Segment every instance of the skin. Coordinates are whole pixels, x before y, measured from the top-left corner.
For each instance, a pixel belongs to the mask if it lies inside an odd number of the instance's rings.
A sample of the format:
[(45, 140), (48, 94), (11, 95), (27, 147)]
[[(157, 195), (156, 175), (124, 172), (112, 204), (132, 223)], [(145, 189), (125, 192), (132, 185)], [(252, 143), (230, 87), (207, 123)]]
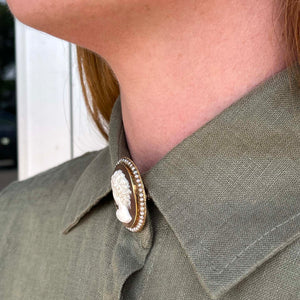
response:
[(120, 84), (122, 111), (126, 137), (131, 155), (141, 172), (145, 173), (182, 140), (204, 125), (256, 86), (285, 67), (286, 48), (282, 36), (282, 22), (277, 1), (271, 0), (188, 0), (57, 0), (9, 0), (8, 4), (14, 15), (22, 22), (30, 26), (55, 36), (80, 45), (93, 51), (105, 58), (112, 68)]

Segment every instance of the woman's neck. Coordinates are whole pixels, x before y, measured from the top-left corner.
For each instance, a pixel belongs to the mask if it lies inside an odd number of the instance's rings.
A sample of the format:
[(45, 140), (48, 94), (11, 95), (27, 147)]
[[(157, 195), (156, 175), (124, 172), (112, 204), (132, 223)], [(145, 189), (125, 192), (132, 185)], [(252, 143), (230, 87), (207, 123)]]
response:
[(222, 0), (220, 1), (168, 1), (169, 7), (153, 12), (148, 8), (152, 20), (141, 22), (141, 28), (136, 28), (136, 35), (119, 44), (120, 49), (115, 54), (107, 57), (120, 83), (123, 120), (128, 146), (133, 159), (143, 174), (180, 142), (221, 112), (258, 84), (285, 67), (285, 48), (282, 41), (281, 27), (278, 10), (271, 0), (230, 1)]

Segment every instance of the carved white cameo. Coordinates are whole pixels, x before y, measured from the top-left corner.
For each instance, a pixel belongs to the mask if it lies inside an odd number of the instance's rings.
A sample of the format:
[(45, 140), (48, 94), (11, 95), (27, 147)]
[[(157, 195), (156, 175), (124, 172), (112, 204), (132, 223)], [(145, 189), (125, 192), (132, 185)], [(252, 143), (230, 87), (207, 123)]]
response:
[(113, 195), (115, 201), (118, 207), (117, 212), (116, 210), (116, 215), (119, 220), (124, 223), (129, 223), (132, 219), (132, 218), (129, 212), (129, 208), (131, 207), (131, 202), (130, 200), (132, 191), (131, 193), (130, 185), (124, 174), (121, 170), (116, 170), (113, 174), (111, 178), (111, 183)]

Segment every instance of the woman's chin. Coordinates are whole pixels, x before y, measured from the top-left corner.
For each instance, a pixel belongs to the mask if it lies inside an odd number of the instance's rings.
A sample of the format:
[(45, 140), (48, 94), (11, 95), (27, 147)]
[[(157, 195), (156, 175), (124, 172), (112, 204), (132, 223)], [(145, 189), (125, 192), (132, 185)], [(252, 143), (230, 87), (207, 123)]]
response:
[(31, 0), (25, 0), (27, 1), (19, 0), (7, 0), (7, 3), (12, 14), (22, 23), (31, 27), (38, 29), (44, 28), (47, 23), (51, 26), (49, 23), (49, 16), (53, 16), (55, 12), (51, 13), (51, 12), (45, 3), (45, 1), (35, 0), (37, 1)]
[(80, 0), (73, 1), (69, 0), (60, 1), (58, 0), (17, 0), (7, 0), (7, 3), (13, 15), (22, 23), (36, 29), (64, 39), (68, 39), (68, 33), (73, 32), (84, 23), (84, 18), (89, 18), (86, 14), (84, 1)]
[(113, 9), (109, 1), (79, 0), (25, 0), (6, 0), (12, 14), (22, 23), (26, 25), (49, 34), (56, 37), (89, 49), (95, 52), (99, 52), (110, 53), (114, 38), (120, 42), (121, 38), (120, 34), (124, 35), (121, 29), (124, 27), (125, 15), (128, 12), (121, 13), (116, 8), (117, 4)]

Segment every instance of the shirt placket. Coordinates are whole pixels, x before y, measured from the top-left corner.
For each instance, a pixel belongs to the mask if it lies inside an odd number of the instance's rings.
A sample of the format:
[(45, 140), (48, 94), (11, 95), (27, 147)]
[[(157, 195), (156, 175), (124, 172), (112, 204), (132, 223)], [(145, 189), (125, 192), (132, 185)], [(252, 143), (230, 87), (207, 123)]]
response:
[(126, 299), (126, 295), (122, 295), (122, 288), (127, 279), (135, 272), (142, 268), (143, 268), (148, 254), (152, 247), (153, 233), (150, 216), (148, 214), (144, 229), (140, 232), (130, 232), (123, 224), (121, 226), (118, 238), (115, 246), (112, 252), (110, 270), (105, 283), (103, 297), (104, 300), (109, 300)]

